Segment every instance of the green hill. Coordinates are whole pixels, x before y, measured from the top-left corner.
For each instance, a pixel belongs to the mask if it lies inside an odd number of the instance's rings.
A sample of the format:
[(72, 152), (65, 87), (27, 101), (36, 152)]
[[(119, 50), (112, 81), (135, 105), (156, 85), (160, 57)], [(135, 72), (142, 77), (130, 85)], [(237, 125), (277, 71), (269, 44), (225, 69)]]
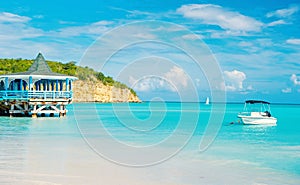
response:
[[(127, 88), (130, 89), (131, 93), (135, 95), (136, 97), (136, 92), (132, 89), (128, 87), (124, 84), (120, 82), (113, 80), (113, 78), (109, 76), (105, 76), (102, 72), (98, 72), (88, 67), (84, 67), (78, 66), (73, 62), (64, 63), (51, 61), (47, 61), (48, 64), (52, 71), (58, 73), (74, 76), (78, 77), (79, 80), (87, 81), (100, 81), (105, 85), (117, 87), (123, 89)], [(0, 75), (3, 74), (7, 74), (27, 71), (32, 64), (33, 64), (34, 60), (32, 60), (17, 58), (19, 59), (0, 59)]]

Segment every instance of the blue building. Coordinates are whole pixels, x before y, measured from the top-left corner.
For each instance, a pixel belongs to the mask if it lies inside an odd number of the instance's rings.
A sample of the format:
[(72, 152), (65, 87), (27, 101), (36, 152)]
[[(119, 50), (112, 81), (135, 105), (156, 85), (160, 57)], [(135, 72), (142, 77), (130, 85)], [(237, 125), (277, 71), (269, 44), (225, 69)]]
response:
[(39, 53), (31, 67), (25, 72), (2, 75), (0, 75), (0, 109), (2, 114), (10, 115), (11, 117), (17, 114), (34, 117), (41, 116), (48, 114), (53, 117), (56, 114), (60, 116), (65, 116), (67, 112), (66, 106), (72, 102), (72, 82), (77, 79), (76, 77), (52, 72), (41, 53)]

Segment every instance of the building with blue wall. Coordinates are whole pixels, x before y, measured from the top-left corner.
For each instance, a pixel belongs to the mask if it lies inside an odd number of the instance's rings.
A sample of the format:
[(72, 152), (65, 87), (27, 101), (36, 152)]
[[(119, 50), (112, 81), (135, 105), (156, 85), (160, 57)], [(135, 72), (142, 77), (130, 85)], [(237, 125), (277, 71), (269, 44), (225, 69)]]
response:
[(77, 79), (76, 77), (52, 72), (41, 53), (39, 53), (31, 67), (25, 72), (2, 75), (0, 75), (0, 109), (2, 114), (9, 114), (11, 117), (17, 114), (26, 115), (35, 117), (48, 114), (53, 117), (56, 114), (60, 116), (65, 116), (67, 112), (66, 106), (72, 102), (72, 82)]

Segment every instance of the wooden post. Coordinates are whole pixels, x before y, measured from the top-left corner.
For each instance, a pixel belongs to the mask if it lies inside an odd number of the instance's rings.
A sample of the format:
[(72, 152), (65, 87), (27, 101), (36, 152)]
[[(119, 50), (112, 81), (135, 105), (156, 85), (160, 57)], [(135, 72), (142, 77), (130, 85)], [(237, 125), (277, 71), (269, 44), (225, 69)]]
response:
[(26, 103), (24, 103), (24, 112), (25, 116), (28, 116), (29, 114), (29, 105)]
[(63, 112), (62, 111), (63, 107), (64, 106), (60, 105), (59, 116), (60, 117), (64, 116), (63, 115)]
[(34, 105), (33, 108), (32, 118), (37, 118), (36, 109), (36, 105)]
[(10, 111), (10, 116), (12, 119), (13, 116), (14, 104), (11, 104), (11, 107), (9, 113)]
[(63, 113), (64, 118), (66, 115), (66, 107), (67, 106), (63, 105), (64, 115)]

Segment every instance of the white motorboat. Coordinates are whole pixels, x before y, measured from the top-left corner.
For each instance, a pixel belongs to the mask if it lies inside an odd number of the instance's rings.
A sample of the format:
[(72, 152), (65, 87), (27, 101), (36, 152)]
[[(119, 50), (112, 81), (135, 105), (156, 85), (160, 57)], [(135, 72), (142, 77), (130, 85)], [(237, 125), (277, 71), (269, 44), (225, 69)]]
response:
[(270, 103), (265, 101), (255, 100), (248, 100), (245, 102), (244, 111), (239, 113), (237, 117), (240, 118), (243, 123), (243, 124), (258, 125), (276, 125), (277, 121), (277, 118), (273, 117), (271, 114), (270, 107)]

